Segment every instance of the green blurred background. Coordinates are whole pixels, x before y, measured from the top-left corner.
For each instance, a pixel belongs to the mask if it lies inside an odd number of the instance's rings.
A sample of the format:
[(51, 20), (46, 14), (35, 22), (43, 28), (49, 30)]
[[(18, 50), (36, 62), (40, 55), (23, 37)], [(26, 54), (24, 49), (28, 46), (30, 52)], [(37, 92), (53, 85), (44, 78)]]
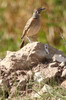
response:
[[(42, 21), (42, 26), (40, 31), (39, 33), (39, 37), (38, 41), (45, 43), (47, 43), (57, 48), (62, 50), (65, 54), (66, 52), (66, 48), (65, 44), (66, 40), (66, 0), (0, 0), (0, 58), (4, 57), (6, 53), (7, 49), (8, 50), (14, 51), (19, 50), (19, 47), (21, 43), (21, 35), (26, 22), (31, 16), (32, 14), (34, 9), (40, 7), (46, 7), (46, 8), (45, 12), (42, 12), (42, 18), (41, 23)], [(63, 35), (64, 39), (61, 38), (61, 35)]]

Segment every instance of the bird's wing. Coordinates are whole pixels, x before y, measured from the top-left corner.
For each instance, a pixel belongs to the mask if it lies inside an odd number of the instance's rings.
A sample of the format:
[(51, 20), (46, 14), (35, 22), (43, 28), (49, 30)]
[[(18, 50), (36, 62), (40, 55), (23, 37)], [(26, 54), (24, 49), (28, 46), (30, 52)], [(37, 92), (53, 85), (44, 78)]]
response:
[(23, 39), (23, 38), (26, 34), (26, 33), (34, 21), (35, 20), (31, 17), (27, 22), (24, 28), (23, 33), (21, 39)]

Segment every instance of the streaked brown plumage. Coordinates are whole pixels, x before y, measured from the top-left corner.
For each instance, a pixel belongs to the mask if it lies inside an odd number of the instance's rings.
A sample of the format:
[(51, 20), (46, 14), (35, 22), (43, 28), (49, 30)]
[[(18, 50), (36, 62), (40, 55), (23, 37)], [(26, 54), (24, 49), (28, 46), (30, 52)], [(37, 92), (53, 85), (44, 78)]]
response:
[(30, 41), (29, 37), (31, 37), (35, 35), (39, 32), (41, 24), (40, 19), (40, 15), (41, 11), (45, 9), (46, 8), (37, 8), (39, 9), (35, 10), (32, 16), (27, 22), (24, 28), (23, 33), (21, 39), (22, 39), (22, 43), (20, 47), (21, 49), (23, 46), (25, 41), (25, 37), (26, 38)]

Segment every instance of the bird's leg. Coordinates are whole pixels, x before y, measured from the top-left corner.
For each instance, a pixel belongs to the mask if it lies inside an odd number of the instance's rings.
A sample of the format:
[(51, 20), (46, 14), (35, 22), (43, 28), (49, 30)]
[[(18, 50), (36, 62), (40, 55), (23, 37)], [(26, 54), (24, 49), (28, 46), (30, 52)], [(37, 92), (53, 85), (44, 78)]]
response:
[(32, 40), (28, 39), (30, 38), (26, 36), (27, 40), (31, 43), (32, 43)]

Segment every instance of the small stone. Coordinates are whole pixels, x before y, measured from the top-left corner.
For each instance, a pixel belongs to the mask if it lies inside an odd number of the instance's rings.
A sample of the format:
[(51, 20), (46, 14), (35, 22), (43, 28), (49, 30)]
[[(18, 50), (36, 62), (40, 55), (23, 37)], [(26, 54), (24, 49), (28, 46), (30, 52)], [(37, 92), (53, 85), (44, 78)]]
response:
[(61, 77), (62, 77), (66, 76), (66, 69), (64, 69), (64, 71), (62, 73)]
[(34, 80), (40, 83), (42, 81), (43, 81), (44, 78), (42, 73), (40, 72), (36, 72), (34, 76)]
[(54, 67), (58, 66), (57, 62), (52, 62), (54, 63), (50, 63), (49, 66), (50, 67)]
[(66, 58), (61, 55), (55, 54), (53, 57), (53, 61), (62, 62), (60, 63), (64, 62), (65, 63), (66, 62)]
[(62, 62), (58, 65), (62, 67), (66, 64), (63, 62)]
[(33, 95), (33, 98), (40, 98), (41, 96), (42, 94), (43, 96), (43, 93), (53, 92), (53, 88), (50, 86), (46, 84), (45, 84), (41, 90), (37, 93)]

